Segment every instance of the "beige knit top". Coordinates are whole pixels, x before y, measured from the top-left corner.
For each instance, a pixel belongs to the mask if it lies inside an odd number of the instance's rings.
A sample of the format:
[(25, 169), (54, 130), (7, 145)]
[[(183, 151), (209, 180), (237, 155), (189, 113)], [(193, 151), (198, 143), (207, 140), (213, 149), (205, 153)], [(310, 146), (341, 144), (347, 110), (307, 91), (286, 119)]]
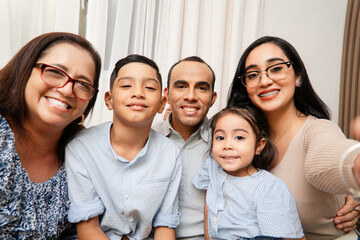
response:
[(282, 160), (271, 172), (285, 182), (292, 193), (296, 201), (301, 221), (307, 240), (329, 240), (341, 236), (344, 232), (336, 229), (333, 220), (337, 212), (344, 204), (345, 196), (336, 193), (349, 193), (349, 188), (359, 189), (352, 173), (352, 169), (353, 163), (357, 155), (360, 154), (360, 143), (354, 140), (346, 139), (340, 128), (334, 123), (328, 120), (318, 119), (310, 115), (304, 124), (293, 138)]

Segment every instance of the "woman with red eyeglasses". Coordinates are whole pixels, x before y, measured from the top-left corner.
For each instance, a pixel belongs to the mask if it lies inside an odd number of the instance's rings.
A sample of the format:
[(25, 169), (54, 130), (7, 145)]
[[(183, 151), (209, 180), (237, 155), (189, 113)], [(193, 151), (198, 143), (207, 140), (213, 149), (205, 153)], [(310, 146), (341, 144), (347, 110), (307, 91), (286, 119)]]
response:
[(7, 65), (0, 70), (0, 239), (55, 239), (62, 238), (62, 234), (67, 226), (67, 214), (69, 202), (64, 162), (64, 148), (68, 141), (79, 131), (83, 128), (82, 123), (95, 104), (101, 66), (101, 61), (98, 54), (87, 40), (75, 34), (58, 32), (45, 34), (35, 38), (25, 45), (10, 61)]

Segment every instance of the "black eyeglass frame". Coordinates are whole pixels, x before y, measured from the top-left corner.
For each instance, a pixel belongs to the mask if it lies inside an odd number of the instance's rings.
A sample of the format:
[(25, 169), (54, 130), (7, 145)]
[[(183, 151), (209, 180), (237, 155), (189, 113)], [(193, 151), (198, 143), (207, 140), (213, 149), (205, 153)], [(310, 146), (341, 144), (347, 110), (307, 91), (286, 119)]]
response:
[(252, 71), (246, 72), (240, 76), (238, 78), (246, 88), (250, 88), (246, 86), (245, 79), (245, 75), (250, 73), (255, 72), (259, 74), (259, 81), (261, 76), (260, 72), (265, 72), (266, 76), (272, 80), (275, 81), (283, 80), (281, 79), (279, 79), (275, 80), (270, 77), (268, 73), (268, 70), (273, 67), (278, 65), (285, 64), (287, 66), (288, 70), (293, 63), (290, 61), (284, 61), (286, 62), (282, 62), (274, 64), (270, 66), (263, 70), (259, 71)]
[[(42, 63), (37, 63), (36, 62), (35, 67), (40, 69), (41, 71), (41, 77), (42, 81), (50, 86), (57, 88), (61, 88), (65, 86), (68, 82), (72, 82), (73, 84), (72, 91), (75, 97), (81, 100), (83, 100), (87, 101), (91, 100), (98, 91), (99, 90), (90, 84), (84, 81), (74, 79), (71, 77), (64, 71), (63, 70), (48, 64)], [(63, 85), (59, 86), (55, 86), (49, 83), (43, 79), (43, 74), (44, 70), (46, 67), (50, 67), (55, 69), (67, 76), (67, 80)], [(93, 92), (90, 98), (82, 98), (76, 95), (76, 94), (74, 91), (74, 87), (76, 82), (83, 84), (85, 84), (92, 89), (93, 89)]]

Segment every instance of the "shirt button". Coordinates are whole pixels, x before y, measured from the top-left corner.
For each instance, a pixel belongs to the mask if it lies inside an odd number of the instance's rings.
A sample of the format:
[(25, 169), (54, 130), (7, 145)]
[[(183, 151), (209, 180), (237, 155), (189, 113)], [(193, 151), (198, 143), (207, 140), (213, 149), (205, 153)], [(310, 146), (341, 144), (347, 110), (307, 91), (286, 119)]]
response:
[(124, 198), (125, 196), (125, 199), (128, 199), (129, 195), (127, 194), (125, 194)]
[(218, 220), (215, 218), (212, 219), (214, 223), (215, 222)]
[(219, 204), (219, 208), (222, 209), (223, 208), (223, 204)]

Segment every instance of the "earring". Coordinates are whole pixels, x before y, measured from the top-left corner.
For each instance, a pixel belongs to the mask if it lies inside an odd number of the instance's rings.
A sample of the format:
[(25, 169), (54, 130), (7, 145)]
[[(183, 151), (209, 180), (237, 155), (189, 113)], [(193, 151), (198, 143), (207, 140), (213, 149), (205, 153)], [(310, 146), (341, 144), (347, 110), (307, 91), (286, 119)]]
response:
[(85, 119), (85, 117), (83, 113), (81, 116), (81, 121), (79, 123), (75, 123), (80, 126), (83, 124), (83, 123)]
[(296, 87), (300, 87), (301, 83), (300, 81), (296, 81), (295, 85)]

